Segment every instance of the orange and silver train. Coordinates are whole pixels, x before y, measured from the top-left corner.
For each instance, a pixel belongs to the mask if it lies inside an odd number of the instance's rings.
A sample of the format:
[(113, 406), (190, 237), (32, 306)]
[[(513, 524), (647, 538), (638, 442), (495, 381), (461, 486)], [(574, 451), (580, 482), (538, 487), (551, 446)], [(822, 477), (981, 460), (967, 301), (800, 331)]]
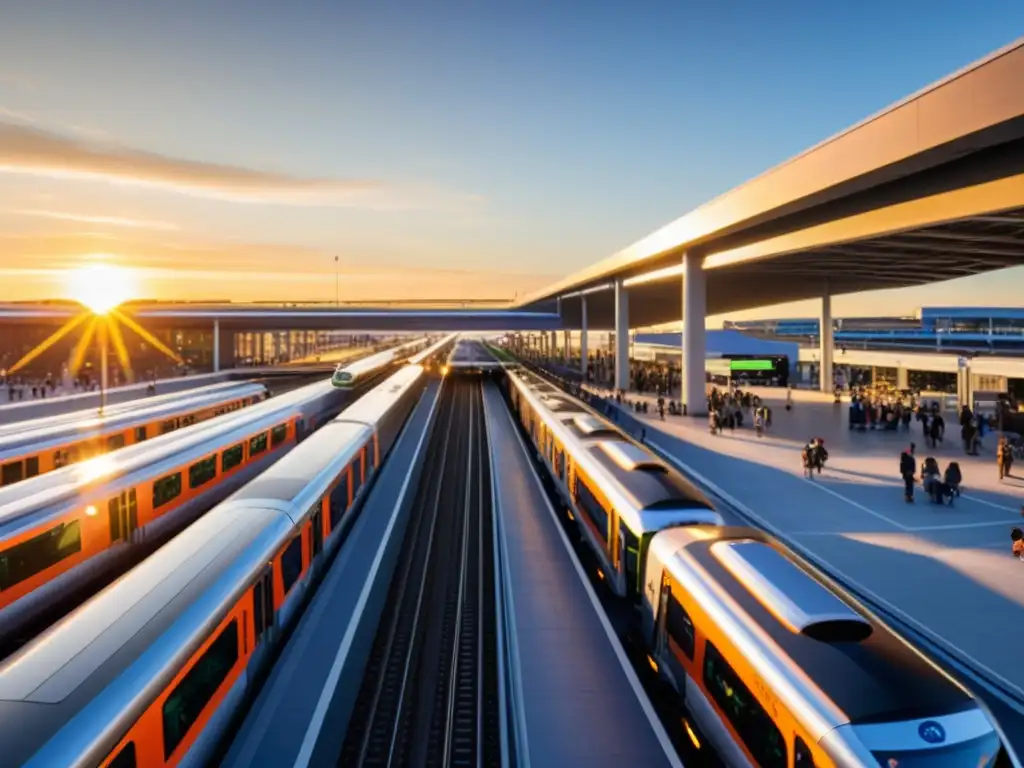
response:
[[(647, 522), (639, 559), (639, 632), (651, 666), (677, 691), (687, 714), (685, 726), (697, 747), (710, 744), (729, 768), (863, 768), (989, 768), (1005, 757), (998, 730), (973, 696), (810, 565), (775, 540), (752, 528), (688, 524), (681, 517), (656, 529)], [(577, 466), (577, 487), (582, 456), (599, 454), (602, 440), (612, 441), (616, 466), (646, 467), (662, 484), (678, 473), (564, 392), (532, 373), (510, 368), (508, 380), (525, 428), (552, 476)], [(590, 487), (591, 500), (566, 499), (577, 518), (587, 516), (585, 542), (595, 549), (613, 578), (604, 580), (619, 594), (622, 575), (605, 546), (612, 536), (597, 537), (604, 528), (593, 523), (629, 519), (636, 513), (640, 491), (620, 492), (609, 486)], [(587, 418), (587, 438), (571, 441), (565, 432), (567, 422)], [(627, 533), (620, 528), (618, 547), (628, 546)], [(555, 479), (564, 496), (564, 480)]]
[(615, 595), (639, 597), (644, 561), (652, 538), (659, 530), (678, 525), (720, 525), (724, 522), (709, 500), (691, 483), (563, 391), (523, 368), (508, 368), (506, 379), (511, 405), (578, 526), (582, 539), (599, 561), (601, 577)]
[(327, 556), (341, 544), (374, 477), (423, 391), (426, 378), (420, 366), (408, 366), (368, 393), (254, 481), (216, 507), (127, 574), (0, 665), (0, 740), (7, 765), (125, 768), (204, 764), (211, 756), (246, 697), (247, 688), (266, 666)]
[(102, 416), (94, 409), (14, 423), (0, 427), (0, 486), (7, 486), (63, 467), (261, 402), (269, 396), (264, 384), (231, 382), (112, 406)]
[(131, 560), (137, 547), (150, 547), (175, 532), (279, 458), (322, 421), (340, 412), (345, 397), (324, 380), (225, 416), (8, 487), (0, 489), (0, 646), (17, 639), (57, 602), (67, 603)]

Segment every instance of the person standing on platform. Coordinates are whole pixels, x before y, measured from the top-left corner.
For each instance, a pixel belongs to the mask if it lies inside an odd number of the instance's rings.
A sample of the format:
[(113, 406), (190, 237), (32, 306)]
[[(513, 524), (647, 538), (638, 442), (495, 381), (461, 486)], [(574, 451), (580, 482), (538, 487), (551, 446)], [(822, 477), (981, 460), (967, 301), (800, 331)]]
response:
[(900, 457), (900, 473), (903, 479), (905, 488), (905, 501), (909, 503), (914, 501), (914, 477), (916, 473), (916, 461), (914, 457), (915, 444), (911, 443), (908, 449), (903, 452)]
[(996, 457), (1000, 480), (1011, 476), (1011, 472), (1013, 459), (1012, 447), (1005, 436), (1000, 436), (996, 452)]

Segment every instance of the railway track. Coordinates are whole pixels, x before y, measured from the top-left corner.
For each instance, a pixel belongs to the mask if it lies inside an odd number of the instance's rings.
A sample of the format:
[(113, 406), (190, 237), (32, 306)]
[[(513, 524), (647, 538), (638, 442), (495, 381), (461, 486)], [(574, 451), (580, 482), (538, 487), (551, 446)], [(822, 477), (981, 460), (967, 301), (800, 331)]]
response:
[(500, 716), (497, 677), (498, 658), (494, 596), (493, 528), (488, 452), (481, 387), (476, 381), (446, 380), (441, 410), (401, 556), (354, 709), (338, 764), (369, 766), (500, 766)]

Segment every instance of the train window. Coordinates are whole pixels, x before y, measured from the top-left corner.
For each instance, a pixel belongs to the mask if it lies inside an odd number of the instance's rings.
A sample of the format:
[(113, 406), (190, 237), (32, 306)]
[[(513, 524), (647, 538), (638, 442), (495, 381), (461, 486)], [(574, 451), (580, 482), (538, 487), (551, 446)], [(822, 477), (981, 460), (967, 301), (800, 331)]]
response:
[(250, 457), (257, 455), (263, 452), (267, 449), (268, 440), (267, 433), (264, 432), (250, 439), (249, 444), (249, 451)]
[(25, 462), (26, 466), (25, 473), (25, 477), (29, 478), (37, 476), (39, 473), (39, 458), (36, 456), (26, 458)]
[(742, 680), (710, 642), (705, 643), (703, 679), (705, 687), (740, 737), (756, 763), (765, 768), (787, 768), (787, 749), (782, 733)]
[(311, 559), (315, 558), (319, 555), (323, 548), (323, 526), (322, 501), (319, 501), (310, 508), (311, 522)]
[(144, 442), (147, 438), (147, 430), (145, 425), (134, 428), (134, 438), (135, 442)]
[(216, 475), (216, 455), (193, 464), (189, 469), (189, 485), (191, 489), (197, 488), (213, 479)]
[(561, 448), (556, 447), (554, 455), (554, 467), (556, 475), (562, 480), (565, 481), (565, 455)]
[(375, 467), (375, 439), (371, 439), (371, 441), (367, 443), (365, 457), (366, 455), (366, 466), (367, 476), (371, 475)]
[(286, 596), (291, 588), (301, 575), (303, 567), (301, 536), (296, 536), (283, 553), (281, 563), (283, 591)]
[(181, 493), (182, 487), (182, 482), (181, 473), (177, 472), (159, 479), (154, 482), (153, 487), (153, 508), (156, 509), (178, 497)]
[(576, 501), (581, 510), (590, 520), (594, 526), (602, 542), (607, 543), (608, 517), (607, 513), (601, 504), (590, 490), (583, 478), (579, 475), (576, 485)]
[(238, 639), (239, 633), (237, 620), (232, 620), (192, 667), (164, 702), (162, 710), (165, 759), (169, 759), (232, 670), (238, 659)]
[(4, 486), (18, 482), (23, 479), (24, 469), (23, 461), (11, 462), (3, 465), (0, 469), (0, 486)]
[(136, 758), (136, 748), (134, 742), (128, 742), (120, 751), (106, 766), (106, 768), (133, 768), (137, 765)]
[(688, 659), (693, 660), (695, 643), (694, 625), (687, 612), (678, 601), (674, 594), (670, 592), (667, 597), (666, 618), (666, 627), (668, 635), (671, 640)]
[(125, 446), (125, 437), (123, 433), (118, 433), (107, 437), (106, 442), (106, 451), (113, 451), (121, 448)]
[(283, 424), (274, 427), (271, 431), (271, 447), (276, 447), (285, 441), (287, 434), (287, 424)]
[(357, 455), (352, 464), (353, 490), (353, 495), (357, 494), (363, 483), (362, 466), (363, 468), (363, 454), (361, 453)]
[(177, 428), (177, 421), (173, 419), (165, 421), (160, 424), (160, 433), (161, 435), (169, 433), (173, 431)]
[(57, 525), (44, 533), (10, 548), (0, 554), (0, 591), (5, 590), (55, 565), (65, 558), (81, 551), (82, 546), (79, 521), (74, 521), (70, 523)]
[(243, 444), (238, 444), (222, 451), (222, 472), (226, 472), (241, 464), (243, 459)]
[(118, 541), (121, 537), (120, 524), (120, 504), (119, 497), (115, 496), (108, 501), (108, 513), (111, 542)]
[(812, 753), (806, 744), (800, 736), (796, 736), (794, 744), (794, 768), (814, 768), (814, 762)]
[(344, 514), (348, 506), (348, 474), (347, 470), (340, 478), (336, 487), (331, 491), (330, 498), (330, 514), (331, 532), (335, 531), (339, 526), (342, 520)]
[[(54, 452), (54, 468), (59, 469), (67, 466), (69, 462), (68, 453), (66, 450), (59, 450)], [(1, 481), (0, 485), (2, 485)]]

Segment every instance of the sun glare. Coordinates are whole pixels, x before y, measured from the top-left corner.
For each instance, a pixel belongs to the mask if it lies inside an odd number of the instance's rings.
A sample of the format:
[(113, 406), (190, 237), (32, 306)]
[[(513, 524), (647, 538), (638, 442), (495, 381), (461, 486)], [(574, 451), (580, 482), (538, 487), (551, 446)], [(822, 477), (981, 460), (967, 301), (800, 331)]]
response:
[(95, 313), (100, 315), (108, 313), (124, 302), (136, 296), (136, 285), (130, 270), (107, 264), (95, 264), (72, 270), (69, 275), (68, 289), (71, 297)]

